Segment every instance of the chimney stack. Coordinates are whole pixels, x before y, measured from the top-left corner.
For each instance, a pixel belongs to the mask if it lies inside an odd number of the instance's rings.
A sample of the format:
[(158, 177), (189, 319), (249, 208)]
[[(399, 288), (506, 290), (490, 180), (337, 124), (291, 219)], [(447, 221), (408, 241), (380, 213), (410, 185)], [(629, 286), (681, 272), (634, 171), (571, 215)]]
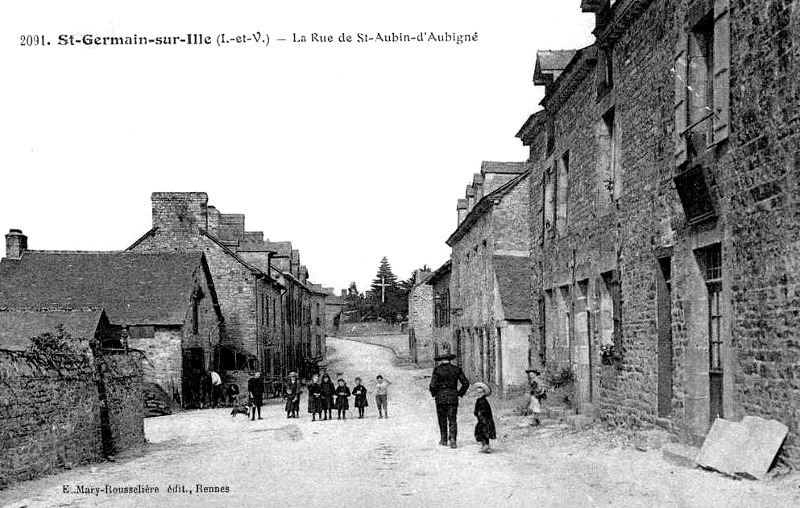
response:
[(27, 236), (24, 235), (20, 229), (10, 229), (9, 233), (6, 236), (6, 257), (10, 259), (20, 259), (23, 252), (27, 250)]

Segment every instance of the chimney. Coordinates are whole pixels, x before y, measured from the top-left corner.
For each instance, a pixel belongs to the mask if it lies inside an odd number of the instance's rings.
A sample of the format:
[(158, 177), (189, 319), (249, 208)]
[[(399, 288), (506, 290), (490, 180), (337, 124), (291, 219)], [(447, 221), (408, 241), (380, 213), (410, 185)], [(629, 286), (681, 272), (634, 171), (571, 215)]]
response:
[(428, 277), (433, 273), (429, 270), (425, 270), (419, 269), (415, 271), (415, 285), (417, 285), (421, 283)]
[(6, 257), (10, 259), (20, 259), (23, 252), (27, 250), (27, 236), (24, 235), (20, 229), (10, 229), (9, 233), (6, 236)]
[(468, 203), (466, 199), (459, 199), (457, 203), (458, 221), (458, 226), (462, 223), (468, 213)]
[(208, 195), (204, 192), (153, 192), (151, 196), (152, 208), (153, 226), (161, 229), (163, 233), (180, 238), (198, 236), (198, 228), (208, 229)]

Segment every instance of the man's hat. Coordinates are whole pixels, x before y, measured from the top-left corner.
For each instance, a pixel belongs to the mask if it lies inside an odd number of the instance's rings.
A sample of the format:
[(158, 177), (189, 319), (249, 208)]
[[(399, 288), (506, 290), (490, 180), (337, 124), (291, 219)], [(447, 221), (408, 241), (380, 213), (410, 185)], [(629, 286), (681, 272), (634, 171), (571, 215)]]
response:
[(293, 376), (297, 377), (298, 376), (297, 372), (296, 372), (293, 371), (289, 373), (288, 376)]
[(526, 373), (534, 373), (538, 375), (541, 372), (539, 368), (530, 368), (525, 370)]
[(486, 384), (482, 382), (477, 382), (472, 385), (472, 390), (479, 388), (483, 389), (484, 392), (487, 396), (491, 394), (492, 392), (491, 388)]
[(445, 353), (438, 355), (433, 359), (436, 361), (441, 361), (452, 360), (456, 358), (456, 355), (455, 355), (451, 353)]

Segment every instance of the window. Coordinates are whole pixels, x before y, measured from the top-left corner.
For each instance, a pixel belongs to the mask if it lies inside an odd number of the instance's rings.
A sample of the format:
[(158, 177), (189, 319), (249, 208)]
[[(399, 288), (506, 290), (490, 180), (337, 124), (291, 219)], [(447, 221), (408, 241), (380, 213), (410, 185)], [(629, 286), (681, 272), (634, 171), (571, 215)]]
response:
[(195, 294), (192, 298), (192, 321), (191, 325), (192, 329), (192, 334), (198, 335), (199, 331), (199, 296)]
[(152, 338), (155, 336), (154, 331), (154, 326), (131, 326), (129, 329), (129, 334), (131, 339), (135, 339)]
[(729, 134), (730, 70), (730, 39), (729, 0), (714, 0), (714, 9), (692, 24), (691, 28), (679, 38), (676, 49), (674, 66), (675, 88), (675, 161), (677, 166), (702, 154), (710, 147), (726, 139)]
[(544, 179), (544, 195), (543, 218), (543, 226), (545, 235), (552, 235), (555, 231), (554, 226), (555, 194), (553, 168), (549, 167), (545, 172)]
[(557, 193), (556, 200), (556, 216), (555, 218), (556, 230), (561, 237), (567, 234), (568, 214), (568, 199), (569, 153), (567, 150), (563, 155), (558, 166), (558, 174), (556, 180), (556, 189)]
[(617, 124), (614, 108), (610, 108), (600, 119), (596, 128), (596, 138), (598, 153), (597, 159), (598, 195), (597, 205), (599, 214), (606, 211), (609, 205), (620, 197), (622, 188), (622, 176), (620, 150), (620, 131)]
[(450, 294), (449, 289), (438, 292), (434, 298), (435, 308), (435, 326), (440, 327), (450, 326)]
[(723, 283), (722, 272), (722, 253), (720, 244), (715, 244), (698, 251), (697, 256), (702, 271), (707, 292), (707, 302), (708, 312), (707, 316), (709, 355), (709, 375), (710, 421), (713, 422), (715, 418), (724, 416), (723, 396), (723, 377), (724, 371), (723, 350), (724, 346), (723, 331), (724, 308), (722, 296)]
[(621, 290), (618, 270), (613, 270), (602, 274), (596, 286), (600, 312), (599, 321), (601, 350), (606, 364), (605, 358), (620, 360), (622, 351), (622, 325), (621, 302)]
[(613, 49), (609, 47), (604, 48), (600, 47), (597, 52), (596, 82), (598, 99), (603, 96), (614, 87), (613, 79)]

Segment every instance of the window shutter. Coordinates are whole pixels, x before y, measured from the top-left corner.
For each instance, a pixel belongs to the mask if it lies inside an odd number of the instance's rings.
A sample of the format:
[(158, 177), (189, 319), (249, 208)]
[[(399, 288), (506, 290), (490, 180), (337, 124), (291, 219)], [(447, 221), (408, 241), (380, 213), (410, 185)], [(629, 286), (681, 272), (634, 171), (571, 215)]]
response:
[(730, 34), (730, 0), (714, 0), (714, 67), (713, 72), (714, 84), (713, 106), (714, 110), (713, 129), (713, 142), (718, 143), (729, 137), (730, 113), (730, 63), (731, 59), (730, 50), (731, 43)]
[(674, 67), (675, 93), (674, 102), (674, 141), (675, 145), (674, 152), (674, 161), (676, 167), (684, 163), (688, 157), (688, 145), (686, 137), (683, 134), (687, 126), (687, 107), (688, 49), (689, 37), (687, 33), (680, 33), (678, 39), (675, 52)]

